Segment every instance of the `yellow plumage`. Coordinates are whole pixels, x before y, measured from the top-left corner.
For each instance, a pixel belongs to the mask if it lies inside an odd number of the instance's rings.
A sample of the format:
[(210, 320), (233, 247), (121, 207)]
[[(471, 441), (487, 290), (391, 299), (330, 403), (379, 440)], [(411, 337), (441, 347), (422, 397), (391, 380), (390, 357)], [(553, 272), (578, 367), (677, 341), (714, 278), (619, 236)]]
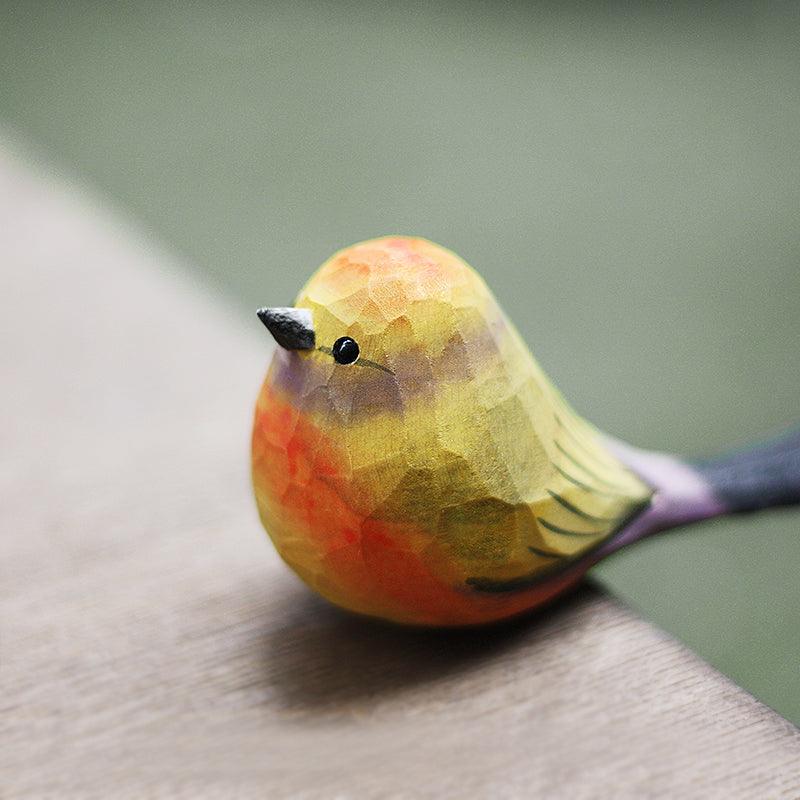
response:
[[(547, 378), (479, 276), (454, 254), (424, 240), (395, 237), (366, 242), (339, 252), (320, 268), (301, 291), (295, 305), (311, 312), (317, 349), (288, 351), (278, 347), (259, 401), (254, 431), (253, 475), (261, 516), (280, 553), (305, 579), (333, 601), (354, 610), (402, 621), (432, 624), (474, 623), (519, 612), (541, 597), (545, 578), (565, 572), (610, 536), (649, 500), (650, 490), (609, 452), (598, 432), (573, 412)], [(341, 336), (358, 343), (360, 354), (355, 364), (337, 364), (330, 352)]]

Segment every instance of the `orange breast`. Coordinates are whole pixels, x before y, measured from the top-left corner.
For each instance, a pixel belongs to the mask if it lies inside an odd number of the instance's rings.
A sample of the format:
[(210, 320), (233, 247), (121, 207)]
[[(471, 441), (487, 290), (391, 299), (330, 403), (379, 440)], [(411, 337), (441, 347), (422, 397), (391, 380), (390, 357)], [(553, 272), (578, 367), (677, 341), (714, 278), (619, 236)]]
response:
[(463, 566), (451, 555), (441, 549), (432, 533), (416, 529), (412, 525), (374, 519), (357, 508), (347, 491), (349, 470), (346, 455), (338, 450), (334, 441), (276, 390), (267, 379), (258, 398), (252, 438), (252, 478), (262, 519), (281, 556), (310, 585), (334, 603), (357, 612), (411, 624), (444, 625), (478, 624), (514, 615), (543, 602), (581, 578), (586, 569), (573, 570), (526, 590), (492, 595), (468, 587)]

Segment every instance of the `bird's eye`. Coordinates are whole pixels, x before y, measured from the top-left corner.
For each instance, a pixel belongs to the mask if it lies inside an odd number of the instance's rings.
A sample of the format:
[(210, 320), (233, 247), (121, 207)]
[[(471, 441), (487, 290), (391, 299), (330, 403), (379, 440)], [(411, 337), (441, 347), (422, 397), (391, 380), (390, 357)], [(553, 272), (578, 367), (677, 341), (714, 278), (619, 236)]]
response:
[(334, 343), (331, 351), (334, 359), (337, 363), (345, 365), (354, 363), (358, 359), (360, 351), (357, 342), (351, 338), (346, 336), (338, 338)]

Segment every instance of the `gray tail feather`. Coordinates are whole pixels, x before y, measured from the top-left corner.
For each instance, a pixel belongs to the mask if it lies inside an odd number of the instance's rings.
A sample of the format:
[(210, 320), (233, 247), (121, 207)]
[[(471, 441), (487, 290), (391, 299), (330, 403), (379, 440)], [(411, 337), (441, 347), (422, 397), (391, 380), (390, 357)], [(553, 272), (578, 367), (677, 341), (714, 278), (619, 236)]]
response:
[(708, 483), (717, 497), (726, 504), (731, 512), (748, 512), (777, 506), (800, 505), (800, 429), (796, 429), (765, 443), (729, 453), (715, 458), (689, 462)]

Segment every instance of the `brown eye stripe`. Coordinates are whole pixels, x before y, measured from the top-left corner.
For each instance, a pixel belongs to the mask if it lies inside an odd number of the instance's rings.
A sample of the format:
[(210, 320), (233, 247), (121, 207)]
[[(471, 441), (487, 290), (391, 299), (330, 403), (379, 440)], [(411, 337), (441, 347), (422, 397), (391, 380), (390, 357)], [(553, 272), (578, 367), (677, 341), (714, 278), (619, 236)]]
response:
[[(382, 365), (367, 359), (360, 358), (354, 362), (354, 366), (363, 366), (377, 369), (392, 375), (396, 374), (392, 370)], [(333, 355), (332, 348), (324, 346), (318, 346), (318, 350), (328, 355)]]
[(394, 375), (395, 373), (390, 369), (382, 365), (372, 361), (365, 359), (360, 359), (355, 364), (374, 368), (383, 371), (389, 374)]

